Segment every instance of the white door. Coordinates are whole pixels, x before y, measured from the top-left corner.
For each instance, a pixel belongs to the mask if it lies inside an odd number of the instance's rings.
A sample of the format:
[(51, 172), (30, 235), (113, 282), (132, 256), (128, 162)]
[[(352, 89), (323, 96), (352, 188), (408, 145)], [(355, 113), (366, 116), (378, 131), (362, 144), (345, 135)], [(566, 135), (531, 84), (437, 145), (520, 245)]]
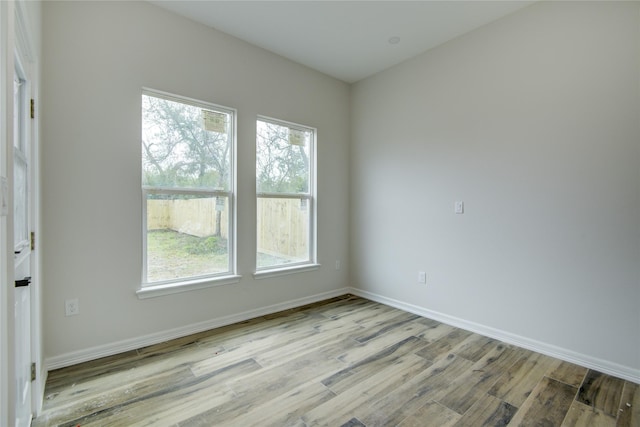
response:
[(14, 311), (15, 315), (15, 343), (16, 405), (15, 411), (16, 417), (15, 427), (30, 426), (32, 414), (31, 401), (31, 367), (32, 363), (31, 350), (31, 290), (29, 286), (31, 279), (30, 205), (29, 200), (30, 182), (29, 157), (31, 153), (30, 122), (30, 104), (29, 81), (20, 64), (19, 58), (16, 58), (16, 67), (14, 77), (14, 133), (13, 150), (14, 190), (13, 194), (14, 218), (14, 235), (15, 303)]

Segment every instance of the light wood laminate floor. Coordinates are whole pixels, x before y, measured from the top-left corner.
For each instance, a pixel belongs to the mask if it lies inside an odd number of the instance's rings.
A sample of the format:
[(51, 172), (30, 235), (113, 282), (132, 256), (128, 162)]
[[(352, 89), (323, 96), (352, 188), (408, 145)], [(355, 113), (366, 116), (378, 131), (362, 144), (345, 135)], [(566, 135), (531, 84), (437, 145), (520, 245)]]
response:
[(50, 372), (46, 387), (44, 411), (32, 424), (36, 426), (262, 426), (504, 426), (640, 426), (640, 387), (636, 384), (491, 339), (358, 297), (346, 296), (125, 353)]

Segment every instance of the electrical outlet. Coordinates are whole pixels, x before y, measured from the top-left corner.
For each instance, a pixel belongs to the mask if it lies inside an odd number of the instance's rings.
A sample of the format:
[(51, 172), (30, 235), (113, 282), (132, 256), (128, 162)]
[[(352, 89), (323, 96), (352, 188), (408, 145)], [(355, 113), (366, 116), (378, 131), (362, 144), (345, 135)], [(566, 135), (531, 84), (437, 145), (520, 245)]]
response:
[(341, 262), (340, 260), (336, 260), (335, 263), (335, 270), (340, 270), (341, 268)]
[(66, 316), (71, 316), (80, 314), (79, 313), (79, 301), (76, 297), (75, 299), (66, 300), (65, 303), (65, 312)]
[(426, 284), (426, 272), (419, 272), (418, 275), (418, 282), (424, 284)]

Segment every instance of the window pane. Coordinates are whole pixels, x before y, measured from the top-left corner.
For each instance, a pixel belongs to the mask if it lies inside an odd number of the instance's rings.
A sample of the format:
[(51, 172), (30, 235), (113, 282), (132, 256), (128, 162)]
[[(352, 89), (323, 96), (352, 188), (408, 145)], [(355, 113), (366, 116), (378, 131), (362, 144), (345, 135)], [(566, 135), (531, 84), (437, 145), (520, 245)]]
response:
[(230, 266), (228, 240), (229, 236), (229, 198), (225, 196), (172, 194), (147, 194), (147, 283), (196, 277), (229, 272)]
[(27, 172), (28, 174), (27, 164), (22, 160), (15, 156), (14, 165), (14, 241), (17, 246), (23, 244), (28, 240), (28, 228), (27, 191)]
[(229, 191), (231, 172), (231, 114), (158, 97), (142, 95), (142, 133), (143, 185), (157, 187), (196, 188), (206, 188)]
[(258, 120), (257, 125), (256, 158), (257, 166), (256, 176), (257, 182), (257, 193), (274, 193), (309, 194), (310, 170), (310, 151), (312, 132), (307, 130), (300, 130), (264, 121)]
[(23, 124), (24, 114), (24, 81), (15, 77), (13, 82), (14, 96), (14, 116), (13, 120), (14, 126), (14, 147), (20, 151), (24, 151), (24, 146), (23, 148), (24, 140), (23, 136), (24, 130)]
[(257, 202), (257, 268), (280, 266), (292, 263), (306, 262), (310, 261), (309, 253), (309, 239), (310, 209), (308, 200), (300, 198), (276, 198), (258, 197)]

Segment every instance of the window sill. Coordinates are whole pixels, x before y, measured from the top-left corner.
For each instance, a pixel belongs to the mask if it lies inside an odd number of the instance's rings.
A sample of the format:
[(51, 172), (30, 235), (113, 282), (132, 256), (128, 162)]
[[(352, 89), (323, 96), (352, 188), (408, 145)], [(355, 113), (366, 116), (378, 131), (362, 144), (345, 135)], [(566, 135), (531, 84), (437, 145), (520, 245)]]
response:
[(256, 271), (253, 275), (256, 280), (263, 279), (304, 272), (317, 270), (321, 265), (319, 264), (305, 264), (301, 265), (289, 267), (277, 268), (266, 270)]
[(167, 295), (194, 290), (237, 283), (241, 280), (241, 275), (230, 275), (217, 278), (209, 278), (178, 282), (174, 283), (169, 283), (154, 285), (146, 285), (137, 290), (136, 293), (139, 299), (144, 299)]

